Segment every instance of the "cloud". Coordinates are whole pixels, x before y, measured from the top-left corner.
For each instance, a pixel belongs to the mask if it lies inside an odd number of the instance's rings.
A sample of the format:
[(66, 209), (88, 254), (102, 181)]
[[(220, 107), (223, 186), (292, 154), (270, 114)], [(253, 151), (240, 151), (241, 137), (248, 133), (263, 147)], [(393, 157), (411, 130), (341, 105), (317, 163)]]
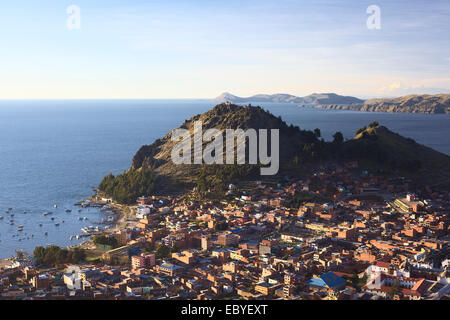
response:
[(401, 81), (394, 81), (390, 84), (382, 87), (376, 92), (381, 95), (396, 96), (414, 94), (429, 94), (450, 93), (450, 79), (446, 78), (438, 78), (436, 79), (425, 79), (413, 81), (405, 79)]

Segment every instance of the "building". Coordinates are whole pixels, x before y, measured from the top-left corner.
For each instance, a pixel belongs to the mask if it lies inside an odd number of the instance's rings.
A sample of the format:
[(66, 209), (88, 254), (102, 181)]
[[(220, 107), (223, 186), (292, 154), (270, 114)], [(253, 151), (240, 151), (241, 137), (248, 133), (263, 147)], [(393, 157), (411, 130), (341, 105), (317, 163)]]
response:
[(146, 254), (142, 254), (137, 256), (132, 256), (131, 261), (132, 267), (133, 269), (144, 268), (150, 268), (154, 266), (155, 266), (155, 254), (151, 254), (145, 255)]
[(163, 275), (173, 276), (182, 270), (183, 269), (182, 267), (169, 263), (165, 262), (156, 267), (158, 273), (165, 274)]
[(50, 278), (48, 274), (40, 274), (42, 275), (38, 275), (34, 276), (31, 280), (31, 283), (35, 289), (47, 289), (49, 286), (49, 280)]
[(190, 264), (194, 262), (195, 262), (196, 258), (194, 254), (194, 253), (188, 251), (184, 251), (180, 253), (173, 253), (171, 257), (185, 264)]
[(328, 272), (319, 276), (315, 276), (311, 279), (305, 283), (314, 288), (318, 288), (321, 289), (326, 288), (330, 289), (339, 290), (344, 289), (346, 285), (346, 280), (332, 272)]
[(232, 233), (230, 232), (226, 232), (221, 234), (218, 236), (218, 244), (224, 246), (228, 246), (237, 244), (240, 240), (240, 236)]

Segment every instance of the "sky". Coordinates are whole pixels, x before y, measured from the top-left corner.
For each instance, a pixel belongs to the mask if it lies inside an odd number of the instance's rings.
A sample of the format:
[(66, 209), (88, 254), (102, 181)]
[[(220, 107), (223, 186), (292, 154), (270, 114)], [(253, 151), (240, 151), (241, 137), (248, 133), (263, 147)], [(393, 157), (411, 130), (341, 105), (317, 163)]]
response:
[[(226, 91), (239, 96), (249, 96), (261, 93), (287, 93), (300, 96), (321, 92), (332, 92), (364, 98), (450, 92), (450, 1), (434, 0), (369, 0), (333, 0), (230, 0), (224, 1), (208, 0), (126, 0), (16, 0), (0, 2), (0, 99), (76, 99), (213, 98)], [(366, 9), (374, 4), (380, 8), (380, 29), (368, 29), (367, 20), (374, 14)], [(79, 20), (66, 10), (73, 4), (80, 9)], [(68, 28), (75, 22), (79, 21), (79, 29)]]

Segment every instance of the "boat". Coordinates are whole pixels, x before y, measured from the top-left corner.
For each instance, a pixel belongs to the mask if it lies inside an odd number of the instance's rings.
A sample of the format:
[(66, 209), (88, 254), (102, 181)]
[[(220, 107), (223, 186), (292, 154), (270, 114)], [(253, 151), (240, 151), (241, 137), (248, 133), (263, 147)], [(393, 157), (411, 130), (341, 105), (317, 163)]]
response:
[(68, 209), (66, 209), (65, 212), (68, 213), (72, 212), (72, 210)]
[(55, 223), (56, 228), (57, 227), (61, 225), (59, 223)]
[(51, 217), (51, 219), (53, 222), (55, 218), (53, 217)]
[(52, 212), (51, 211), (47, 211), (43, 213), (43, 216), (46, 216), (52, 214)]
[(45, 232), (44, 235), (47, 236), (48, 234), (48, 232)]
[(41, 227), (44, 225), (42, 223), (38, 225)]
[(78, 220), (81, 221), (84, 219), (82, 217), (78, 217)]
[(25, 209), (25, 211), (23, 211), (23, 214), (27, 214), (28, 213)]
[(81, 229), (84, 232), (82, 233), (88, 234), (92, 234), (98, 232), (99, 232), (99, 228), (98, 227), (88, 226), (90, 227), (85, 227)]
[(0, 216), (0, 220), (3, 220), (5, 218), (2, 216)]
[(24, 226), (23, 225), (19, 225), (21, 226), (18, 226), (18, 231), (23, 231)]
[(55, 203), (53, 207), (56, 208), (57, 208), (57, 205)]
[(70, 241), (72, 241), (74, 237), (73, 235), (71, 236), (70, 237)]

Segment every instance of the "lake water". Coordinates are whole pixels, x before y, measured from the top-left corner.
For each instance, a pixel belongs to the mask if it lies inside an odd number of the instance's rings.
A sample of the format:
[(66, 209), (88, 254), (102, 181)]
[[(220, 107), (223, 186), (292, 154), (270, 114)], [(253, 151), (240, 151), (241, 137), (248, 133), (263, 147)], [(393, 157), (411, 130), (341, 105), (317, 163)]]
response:
[[(185, 119), (214, 107), (213, 101), (203, 100), (111, 100), (41, 101), (0, 101), (0, 216), (5, 217), (0, 222), (0, 258), (11, 257), (18, 248), (31, 254), (35, 246), (53, 244), (64, 246), (75, 244), (83, 240), (69, 240), (70, 235), (81, 234), (80, 228), (100, 222), (104, 215), (96, 209), (79, 211), (74, 203), (88, 196), (107, 173), (118, 174), (130, 166), (132, 157), (139, 147), (165, 135), (168, 131), (182, 124)], [(320, 128), (325, 139), (330, 140), (335, 131), (341, 131), (346, 138), (351, 138), (357, 129), (375, 120), (396, 132), (445, 153), (450, 154), (450, 116), (444, 115), (396, 114), (306, 109), (286, 104), (266, 104), (262, 106), (287, 121), (306, 129)], [(45, 217), (41, 214), (46, 211), (53, 211), (52, 215)], [(11, 207), (14, 218), (4, 211)], [(22, 233), (17, 231), (19, 224), (24, 226)], [(79, 221), (78, 217), (87, 217), (88, 220)], [(64, 209), (71, 209), (72, 213), (66, 213)], [(8, 222), (14, 219), (14, 226)], [(55, 203), (59, 208), (53, 209)]]

